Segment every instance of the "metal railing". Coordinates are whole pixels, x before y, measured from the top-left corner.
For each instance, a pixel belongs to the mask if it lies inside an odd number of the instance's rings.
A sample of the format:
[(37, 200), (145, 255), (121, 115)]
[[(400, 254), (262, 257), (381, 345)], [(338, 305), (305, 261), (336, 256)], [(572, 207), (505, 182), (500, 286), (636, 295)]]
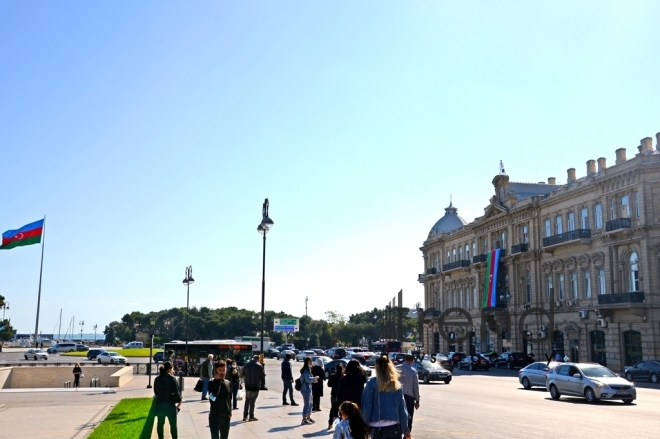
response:
[(523, 252), (527, 252), (529, 249), (529, 244), (527, 243), (520, 243), (522, 244), (517, 244), (512, 246), (511, 249), (511, 254), (514, 254)]
[(487, 254), (479, 254), (481, 255), (477, 255), (473, 256), (472, 261), (474, 263), (479, 263), (486, 262), (487, 260)]
[(442, 271), (447, 271), (452, 270), (457, 268), (468, 267), (470, 266), (470, 261), (468, 260), (460, 260), (446, 264), (443, 264), (442, 269)]
[(437, 274), (438, 271), (436, 267), (430, 267), (432, 268), (427, 268), (426, 273), (428, 275)]
[(637, 303), (644, 303), (644, 292), (639, 291), (637, 292), (615, 293), (598, 295), (598, 305), (614, 304)]
[(571, 231), (548, 237), (543, 238), (543, 246), (545, 247), (567, 242), (579, 239), (591, 239), (591, 229), (577, 229)]
[(606, 222), (605, 227), (606, 232), (622, 229), (627, 228), (631, 228), (632, 223), (630, 218), (621, 218), (612, 220)]

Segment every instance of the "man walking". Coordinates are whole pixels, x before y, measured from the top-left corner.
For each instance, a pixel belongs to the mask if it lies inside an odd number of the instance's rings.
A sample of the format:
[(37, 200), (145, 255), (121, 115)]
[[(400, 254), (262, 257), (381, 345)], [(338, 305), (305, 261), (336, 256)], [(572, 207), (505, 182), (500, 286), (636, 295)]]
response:
[(419, 399), (420, 401), (418, 374), (416, 370), (413, 366), (414, 360), (414, 356), (410, 354), (406, 354), (404, 363), (399, 367), (399, 380), (402, 386), (408, 415), (408, 429), (411, 433), (412, 429), (414, 410), (419, 408)]
[[(259, 356), (259, 362), (264, 369), (265, 371), (265, 368), (264, 353), (262, 352)], [(265, 384), (265, 373), (264, 376), (262, 379), (260, 386), (260, 390), (268, 390), (268, 389)]]
[(291, 359), (291, 355), (287, 353), (284, 359), (281, 364), (281, 378), (283, 382), (283, 392), (282, 396), (283, 400), (283, 405), (289, 405), (286, 399), (287, 392), (289, 393), (289, 397), (291, 402), (290, 405), (294, 406), (298, 406), (298, 404), (294, 402), (293, 395), (293, 378), (290, 361)]
[(226, 364), (223, 360), (219, 360), (215, 367), (214, 378), (209, 384), (210, 413), (209, 414), (209, 426), (212, 439), (227, 439), (229, 434), (230, 423), (232, 412), (232, 392), (229, 381), (225, 379), (227, 370)]
[(214, 375), (213, 370), (213, 354), (209, 354), (206, 360), (202, 364), (200, 368), (200, 377), (203, 381), (202, 394), (201, 400), (208, 400), (207, 395), (209, 382)]
[(263, 367), (258, 362), (259, 357), (256, 354), (243, 368), (243, 373), (246, 393), (243, 417), (243, 422), (252, 421), (257, 421), (258, 419), (254, 417), (254, 412), (256, 400), (259, 394), (260, 386), (263, 379), (265, 379), (265, 373)]

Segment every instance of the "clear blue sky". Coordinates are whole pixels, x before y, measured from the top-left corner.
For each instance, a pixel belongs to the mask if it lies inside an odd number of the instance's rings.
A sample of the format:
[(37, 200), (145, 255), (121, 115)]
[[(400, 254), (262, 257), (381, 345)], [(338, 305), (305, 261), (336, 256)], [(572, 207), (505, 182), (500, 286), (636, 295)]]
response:
[[(585, 161), (603, 156), (613, 163), (615, 149), (625, 147), (632, 156), (641, 138), (660, 132), (660, 40), (658, 36), (660, 3), (652, 1), (443, 2), (239, 1), (210, 2), (132, 1), (92, 2), (0, 2), (0, 144), (3, 162), (0, 231), (17, 228), (47, 215), (40, 330), (52, 332), (62, 307), (65, 326), (72, 317), (101, 327), (126, 313), (185, 306), (184, 268), (192, 263), (196, 280), (190, 295), (191, 306), (260, 308), (262, 239), (257, 232), (263, 199), (269, 197), (274, 226), (267, 243), (266, 308), (302, 315), (309, 295), (309, 315), (320, 319), (328, 309), (347, 314), (385, 305), (402, 288), (407, 307), (423, 299), (423, 290), (416, 280), (424, 265), (419, 248), (452, 196), (461, 216), (470, 221), (481, 215), (492, 193), (491, 181), (502, 159), (512, 181), (566, 180), (566, 169), (576, 167), (578, 177), (585, 174)], [(0, 252), (0, 292), (11, 303), (7, 314), (21, 333), (34, 331), (39, 271), (39, 245)]]

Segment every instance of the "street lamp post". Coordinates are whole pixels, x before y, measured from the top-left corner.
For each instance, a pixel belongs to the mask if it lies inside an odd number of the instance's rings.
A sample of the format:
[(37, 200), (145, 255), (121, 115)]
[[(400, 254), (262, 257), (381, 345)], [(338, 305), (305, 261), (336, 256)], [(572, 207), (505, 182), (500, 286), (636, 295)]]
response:
[(189, 350), (188, 352), (189, 328), (189, 286), (195, 282), (192, 276), (192, 266), (188, 266), (185, 271), (185, 277), (183, 283), (187, 288), (187, 304), (186, 327), (186, 341), (185, 345), (186, 355), (185, 361), (186, 367), (186, 373), (188, 372)]
[(5, 313), (6, 309), (10, 309), (9, 304), (9, 302), (4, 302), (2, 306), (3, 310), (3, 323), (5, 319)]
[(95, 324), (94, 327), (95, 336), (94, 341), (95, 346), (98, 343), (96, 342), (97, 336), (97, 324)]
[(84, 324), (85, 324), (84, 320), (81, 320), (79, 323), (81, 327), (81, 345), (83, 342), (83, 332)]
[(261, 314), (261, 350), (263, 354), (265, 354), (264, 343), (264, 324), (265, 302), (265, 272), (266, 250), (266, 235), (274, 225), (274, 222), (268, 217), (269, 202), (267, 197), (263, 203), (262, 212), (262, 220), (257, 229), (258, 232), (263, 235), (263, 248), (262, 271), (262, 291)]
[(150, 342), (149, 369), (149, 382), (147, 388), (152, 388), (151, 380), (152, 376), (152, 369), (153, 353), (153, 349), (154, 331), (155, 319), (151, 318), (153, 319), (150, 319), (150, 336), (151, 344)]
[[(305, 301), (305, 337), (309, 342), (308, 335), (308, 296), (306, 296)], [(310, 347), (307, 345), (304, 347), (307, 349)]]

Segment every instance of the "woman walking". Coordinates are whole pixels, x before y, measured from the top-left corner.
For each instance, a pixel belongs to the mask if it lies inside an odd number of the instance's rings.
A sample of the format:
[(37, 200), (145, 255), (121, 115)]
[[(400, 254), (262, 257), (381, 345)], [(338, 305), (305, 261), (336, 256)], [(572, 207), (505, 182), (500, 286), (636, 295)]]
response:
[(340, 362), (336, 367), (334, 372), (329, 376), (327, 385), (331, 388), (331, 407), (328, 420), (328, 429), (331, 429), (334, 421), (337, 416), (338, 407), (337, 400), (337, 392), (339, 380), (343, 376), (344, 372), (344, 367)]
[(80, 364), (76, 363), (73, 370), (74, 378), (74, 386), (77, 392), (80, 385), (80, 378), (82, 374), (82, 370)]
[(177, 413), (181, 405), (181, 395), (176, 380), (172, 375), (172, 363), (168, 362), (164, 362), (160, 369), (159, 376), (155, 378), (153, 387), (156, 400), (155, 407), (155, 413), (157, 417), (157, 434), (159, 439), (164, 439), (164, 428), (165, 418), (167, 418), (170, 426), (170, 431), (172, 439), (178, 439), (177, 418)]
[(335, 430), (333, 437), (333, 439), (369, 439), (369, 428), (365, 423), (360, 413), (358, 406), (354, 403), (348, 401), (341, 404), (339, 411), (342, 421), (340, 421)]
[(398, 379), (398, 372), (387, 356), (380, 356), (376, 361), (375, 367), (376, 377), (369, 380), (363, 392), (361, 410), (363, 418), (371, 430), (372, 438), (387, 439), (401, 439), (403, 434), (406, 439), (410, 438), (408, 426), (408, 416), (402, 387)]
[(236, 361), (232, 359), (231, 366), (227, 374), (227, 378), (231, 384), (233, 406), (233, 410), (238, 410), (237, 403), (237, 396), (240, 384), (240, 375), (237, 366)]
[(361, 406), (362, 402), (361, 402), (364, 386), (367, 381), (366, 376), (361, 372), (360, 363), (354, 359), (347, 363), (345, 375), (339, 379), (337, 393), (337, 406), (346, 401), (349, 401)]
[(308, 425), (316, 422), (311, 419), (312, 405), (313, 404), (312, 397), (312, 384), (317, 382), (318, 378), (312, 375), (311, 368), (311, 358), (307, 357), (304, 360), (304, 364), (300, 371), (301, 375), (300, 379), (301, 381), (301, 392), (304, 404), (302, 416), (303, 417), (301, 425)]
[(323, 395), (323, 383), (326, 379), (325, 374), (324, 364), (322, 360), (318, 358), (315, 363), (312, 369), (312, 375), (318, 378), (316, 382), (312, 384), (313, 402), (313, 406), (312, 411), (316, 412), (321, 411), (320, 406), (320, 400)]

